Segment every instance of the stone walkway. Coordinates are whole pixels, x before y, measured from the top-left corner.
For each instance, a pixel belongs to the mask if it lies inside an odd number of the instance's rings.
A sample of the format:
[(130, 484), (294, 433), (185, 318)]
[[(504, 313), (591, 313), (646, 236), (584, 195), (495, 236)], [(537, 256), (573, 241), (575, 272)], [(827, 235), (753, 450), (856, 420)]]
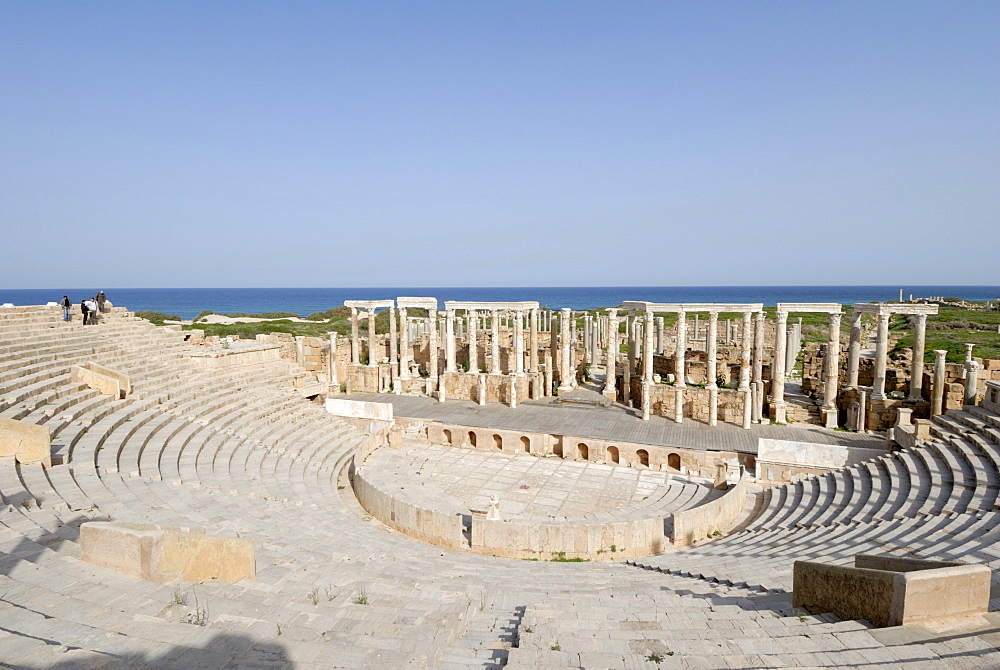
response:
[(831, 430), (805, 424), (775, 425), (768, 424), (756, 425), (746, 430), (734, 424), (721, 423), (713, 429), (706, 423), (688, 418), (679, 425), (669, 418), (654, 416), (648, 421), (641, 421), (641, 411), (615, 404), (607, 408), (554, 403), (554, 398), (526, 402), (513, 409), (503, 403), (490, 403), (482, 407), (473, 401), (451, 400), (441, 403), (429, 397), (370, 393), (355, 393), (344, 397), (353, 400), (393, 404), (394, 416), (429, 420), (460, 425), (496, 429), (517, 430), (600, 439), (612, 439), (641, 444), (756, 454), (758, 439), (765, 438), (825, 444), (841, 444), (860, 447), (884, 447), (885, 441), (881, 437)]

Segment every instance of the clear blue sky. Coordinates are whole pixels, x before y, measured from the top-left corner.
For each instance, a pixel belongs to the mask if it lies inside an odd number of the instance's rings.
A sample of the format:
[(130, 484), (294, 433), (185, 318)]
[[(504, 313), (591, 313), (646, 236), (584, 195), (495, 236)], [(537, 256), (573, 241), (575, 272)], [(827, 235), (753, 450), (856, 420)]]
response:
[(1000, 2), (209, 2), (60, 2), (0, 0), (0, 286), (12, 288), (63, 286), (407, 286), (842, 284), (996, 284), (1000, 255)]

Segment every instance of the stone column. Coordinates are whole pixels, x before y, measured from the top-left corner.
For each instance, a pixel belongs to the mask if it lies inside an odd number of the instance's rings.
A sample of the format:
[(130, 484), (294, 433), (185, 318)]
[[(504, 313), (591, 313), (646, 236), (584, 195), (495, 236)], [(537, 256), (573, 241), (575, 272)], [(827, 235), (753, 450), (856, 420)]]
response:
[(664, 317), (655, 317), (656, 327), (656, 336), (657, 340), (656, 349), (656, 353), (662, 356), (664, 352)]
[(916, 326), (914, 332), (913, 357), (910, 384), (909, 399), (916, 401), (922, 400), (922, 390), (927, 314), (918, 314)]
[(495, 309), (491, 311), (491, 361), (489, 375), (497, 375), (501, 374), (500, 367), (500, 324), (499, 311)]
[(686, 332), (687, 328), (686, 321), (686, 314), (683, 310), (677, 313), (677, 330), (675, 360), (675, 386), (682, 388), (686, 386)]
[(751, 355), (753, 339), (751, 316), (751, 312), (745, 311), (742, 315), (741, 340), (740, 363), (740, 374), (738, 391), (749, 391), (750, 387), (751, 365)]
[(754, 345), (754, 350), (751, 387), (753, 394), (752, 421), (760, 424), (762, 420), (763, 398), (763, 373), (764, 343), (766, 327), (765, 315), (763, 311), (755, 312)]
[(969, 362), (973, 360), (973, 350), (976, 344), (972, 343), (965, 343), (964, 345), (966, 350), (965, 357), (965, 363)]
[(874, 374), (873, 391), (871, 396), (873, 400), (885, 400), (885, 391), (887, 360), (889, 313), (878, 313), (877, 337), (875, 355), (875, 367)]
[(643, 371), (643, 377), (644, 383), (649, 384), (653, 383), (653, 344), (654, 340), (653, 315), (651, 311), (644, 312), (644, 342), (642, 351)]
[(455, 330), (455, 312), (451, 309), (446, 310), (445, 327), (445, 332), (446, 340), (445, 344), (446, 364), (445, 373), (450, 374), (457, 373)]
[(438, 347), (437, 308), (431, 308), (428, 312), (428, 320), (427, 322), (429, 334), (429, 361), (428, 370), (430, 379), (435, 380), (438, 378)]
[(647, 421), (650, 419), (650, 409), (651, 395), (650, 391), (651, 383), (644, 380), (642, 384), (642, 394), (641, 398), (642, 410), (642, 420)]
[(511, 372), (508, 376), (509, 387), (508, 400), (509, 405), (512, 409), (517, 407), (517, 373)]
[(588, 315), (590, 337), (589, 344), (590, 351), (589, 362), (592, 367), (598, 364), (599, 360), (599, 332), (600, 330), (597, 316)]
[(931, 416), (939, 415), (943, 413), (943, 404), (945, 392), (946, 368), (946, 350), (934, 350), (935, 357), (931, 406)]
[(351, 361), (352, 365), (360, 365), (360, 346), (359, 323), (359, 316), (357, 307), (351, 307)]
[(572, 368), (570, 330), (570, 320), (571, 310), (568, 308), (562, 308), (560, 315), (560, 381), (557, 393), (561, 394), (572, 390), (575, 380), (574, 372)]
[(478, 383), (478, 404), (483, 407), (486, 403), (487, 376), (481, 373), (477, 375)]
[(368, 356), (369, 358), (368, 367), (377, 367), (377, 359), (375, 349), (376, 330), (375, 323), (375, 309), (369, 309), (367, 313), (368, 333)]
[(864, 312), (854, 311), (851, 317), (849, 346), (848, 349), (848, 363), (847, 376), (845, 388), (854, 389), (858, 387), (859, 366), (861, 342), (861, 322)]
[(974, 360), (967, 360), (964, 365), (966, 373), (964, 392), (964, 405), (975, 405), (976, 403), (978, 376), (978, 372), (980, 365)]
[(513, 317), (513, 346), (515, 362), (513, 373), (520, 377), (524, 375), (524, 357), (522, 319), (524, 314), (520, 311), (515, 311)]
[(473, 374), (478, 374), (480, 370), (478, 362), (478, 313), (474, 310), (468, 310), (467, 313), (469, 326), (468, 328), (469, 350), (469, 372)]
[(329, 333), (330, 347), (329, 383), (330, 387), (336, 387), (336, 391), (339, 392), (339, 386), (340, 384), (337, 371), (337, 339), (338, 335), (335, 331)]
[(409, 325), (407, 313), (407, 308), (401, 306), (398, 311), (400, 324), (399, 331), (399, 377), (402, 381), (411, 379), (409, 364), (411, 356), (409, 342)]
[(606, 370), (606, 382), (603, 391), (603, 395), (615, 401), (617, 397), (616, 384), (616, 365), (618, 345), (618, 337), (617, 308), (609, 308), (607, 311), (607, 352), (605, 364)]
[(838, 412), (836, 404), (839, 376), (840, 331), (841, 317), (840, 313), (829, 314), (829, 338), (824, 365), (824, 386), (822, 411), (826, 428), (838, 428)]
[(545, 365), (544, 376), (543, 397), (549, 397), (552, 393), (552, 387), (554, 379), (553, 374), (553, 358), (551, 348), (545, 349)]
[(787, 332), (787, 313), (778, 309), (776, 313), (776, 323), (774, 355), (772, 361), (772, 388), (770, 408), (771, 417), (775, 423), (783, 424), (787, 423), (786, 414), (786, 404), (784, 400), (785, 367)]
[(529, 314), (529, 372), (534, 373), (538, 373), (538, 308), (532, 308)]
[(709, 426), (716, 426), (718, 421), (717, 344), (718, 312), (710, 311), (709, 316), (708, 327), (706, 337), (706, 356), (707, 388), (709, 392)]
[(390, 376), (393, 390), (396, 394), (401, 392), (398, 380), (399, 374), (399, 361), (397, 353), (398, 349), (398, 338), (395, 308), (390, 306), (389, 311), (389, 321), (390, 339), (389, 344)]
[(628, 310), (626, 317), (626, 352), (622, 359), (623, 375), (623, 384), (622, 393), (624, 403), (628, 406), (632, 406), (631, 399), (631, 379), (633, 372), (636, 353), (635, 330), (636, 321), (634, 311)]

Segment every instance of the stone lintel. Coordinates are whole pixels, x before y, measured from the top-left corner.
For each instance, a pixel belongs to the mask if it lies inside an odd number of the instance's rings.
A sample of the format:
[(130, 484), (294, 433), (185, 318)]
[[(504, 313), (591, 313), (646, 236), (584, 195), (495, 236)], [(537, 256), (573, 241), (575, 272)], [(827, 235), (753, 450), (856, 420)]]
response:
[(663, 312), (707, 313), (714, 312), (743, 313), (763, 311), (763, 303), (656, 303), (640, 301), (627, 301), (622, 304), (624, 309), (636, 311)]
[(389, 308), (394, 307), (395, 303), (390, 299), (384, 300), (344, 300), (344, 306), (357, 308), (360, 309), (372, 310), (380, 308)]
[(436, 298), (428, 297), (397, 297), (395, 302), (398, 308), (407, 308), (438, 309), (438, 301)]
[(535, 301), (509, 302), (488, 302), (466, 301), (445, 301), (445, 307), (447, 311), (462, 310), (486, 310), (491, 311), (495, 310), (522, 311), (539, 308), (539, 303)]
[(898, 304), (876, 303), (857, 303), (852, 306), (853, 313), (886, 314), (923, 315), (936, 315), (939, 311), (937, 305), (929, 304)]
[(842, 305), (838, 303), (777, 303), (777, 311), (788, 313), (818, 313), (837, 314), (842, 313)]

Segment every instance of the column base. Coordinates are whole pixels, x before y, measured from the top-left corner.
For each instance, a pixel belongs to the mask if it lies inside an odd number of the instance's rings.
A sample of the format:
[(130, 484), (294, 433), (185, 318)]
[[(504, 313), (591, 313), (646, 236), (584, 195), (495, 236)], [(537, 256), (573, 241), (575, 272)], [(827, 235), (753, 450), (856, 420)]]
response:
[(556, 396), (563, 395), (575, 389), (570, 386), (559, 386), (556, 390)]
[(821, 414), (826, 428), (834, 429), (838, 427), (838, 410), (835, 408), (821, 408)]
[(773, 423), (780, 424), (787, 424), (787, 404), (783, 401), (778, 403), (772, 403), (770, 409), (770, 417)]

